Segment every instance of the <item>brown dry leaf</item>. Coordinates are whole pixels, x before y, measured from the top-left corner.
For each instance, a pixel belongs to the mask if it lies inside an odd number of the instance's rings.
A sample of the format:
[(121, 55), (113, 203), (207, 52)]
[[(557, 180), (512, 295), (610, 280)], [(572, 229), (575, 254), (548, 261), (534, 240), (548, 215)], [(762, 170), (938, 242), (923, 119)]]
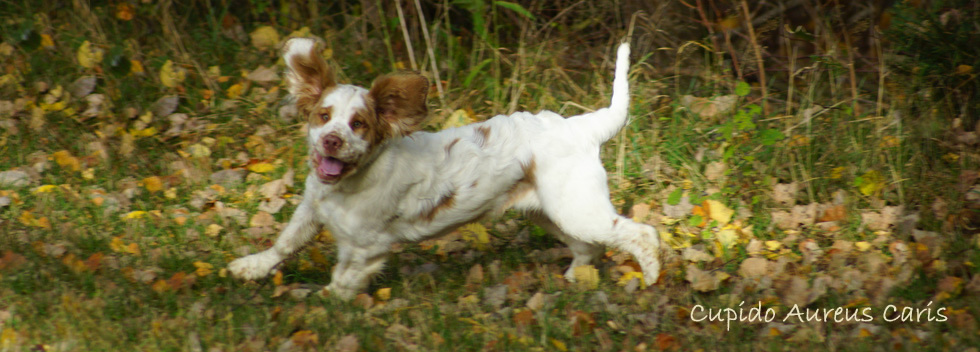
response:
[(797, 182), (792, 182), (788, 184), (778, 184), (774, 185), (773, 194), (773, 200), (782, 205), (787, 206), (791, 206), (795, 205), (796, 201), (796, 195), (799, 190), (799, 186)]
[(246, 77), (248, 80), (260, 83), (277, 82), (281, 79), (280, 78), (274, 69), (263, 66), (259, 66), (259, 67), (249, 73)]
[(481, 286), (484, 280), (484, 272), (482, 264), (474, 264), (470, 269), (466, 278), (466, 283), (467, 287), (472, 288), (477, 288)]
[(249, 226), (254, 227), (265, 227), (272, 226), (277, 223), (270, 213), (262, 211), (258, 211), (249, 221)]
[(725, 179), (725, 174), (728, 170), (728, 167), (726, 163), (720, 161), (717, 161), (706, 164), (704, 174), (707, 179), (711, 181), (720, 181)]
[(707, 261), (709, 262), (715, 259), (713, 256), (693, 247), (686, 247), (682, 252), (682, 259), (689, 261), (696, 262)]
[(720, 286), (722, 281), (728, 278), (730, 276), (723, 272), (719, 271), (712, 273), (708, 271), (704, 271), (693, 264), (687, 264), (685, 279), (691, 283), (691, 287), (696, 290), (702, 292), (707, 292), (717, 290)]
[(512, 318), (515, 324), (519, 327), (526, 328), (534, 324), (535, 320), (534, 313), (531, 309), (520, 309), (516, 312), (515, 312)]
[(0, 259), (0, 271), (9, 268), (16, 268), (22, 264), (26, 263), (26, 258), (22, 255), (15, 253), (10, 250), (6, 250), (3, 255)]
[(759, 278), (764, 277), (770, 274), (769, 261), (764, 258), (748, 258), (740, 264), (738, 271), (739, 275), (746, 278)]
[(70, 84), (68, 85), (67, 89), (71, 96), (80, 98), (88, 96), (94, 89), (96, 85), (97, 81), (96, 77), (91, 75), (87, 75), (78, 78)]
[(595, 320), (592, 314), (580, 310), (576, 310), (571, 313), (571, 322), (573, 336), (583, 336), (592, 333), (596, 324)]
[(304, 348), (309, 347), (315, 347), (318, 343), (318, 335), (310, 330), (301, 330), (291, 334), (290, 341), (296, 346)]
[(657, 347), (660, 351), (671, 349), (676, 349), (680, 347), (675, 337), (669, 334), (665, 333), (658, 333), (655, 338), (655, 342)]
[(663, 203), (663, 211), (665, 216), (673, 218), (683, 218), (690, 214), (694, 208), (694, 205), (690, 201), (689, 196), (686, 194), (681, 197), (680, 201), (676, 205), (672, 205), (665, 201)]
[(800, 243), (798, 247), (802, 254), (804, 258), (804, 264), (811, 264), (823, 256), (823, 250), (819, 246), (815, 240), (811, 239), (806, 239)]
[(886, 230), (896, 224), (901, 218), (903, 211), (903, 206), (885, 206), (879, 213), (867, 212), (861, 214), (862, 222), (870, 229), (875, 231), (882, 230)]
[(846, 219), (846, 208), (842, 205), (836, 205), (828, 208), (824, 210), (822, 215), (816, 220), (819, 222), (838, 221)]
[(709, 98), (703, 98), (688, 95), (680, 98), (681, 105), (687, 108), (692, 112), (705, 119), (711, 119), (732, 112), (738, 99), (738, 95), (728, 95)]
[(650, 205), (646, 203), (640, 203), (634, 205), (631, 210), (632, 218), (633, 221), (644, 223), (650, 215), (651, 211)]
[(286, 193), (286, 185), (282, 179), (277, 179), (264, 184), (259, 188), (259, 193), (265, 198), (269, 199), (278, 198)]
[(169, 116), (175, 112), (179, 104), (179, 97), (176, 95), (167, 95), (160, 98), (152, 104), (149, 110), (154, 115), (152, 116), (161, 117)]
[(354, 299), (352, 303), (355, 306), (360, 307), (364, 309), (369, 309), (374, 305), (374, 301), (373, 297), (365, 293), (359, 293)]
[(333, 350), (339, 352), (357, 352), (360, 348), (359, 340), (356, 335), (352, 334), (348, 334), (341, 338), (334, 346)]

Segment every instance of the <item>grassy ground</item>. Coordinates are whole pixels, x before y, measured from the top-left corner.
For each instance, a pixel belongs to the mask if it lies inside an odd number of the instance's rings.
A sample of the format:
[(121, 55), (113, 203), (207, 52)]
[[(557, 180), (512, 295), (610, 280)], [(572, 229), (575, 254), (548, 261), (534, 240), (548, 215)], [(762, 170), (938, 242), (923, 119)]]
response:
[[(948, 109), (955, 101), (938, 102), (880, 64), (889, 44), (874, 40), (865, 57), (834, 50), (842, 37), (811, 29), (805, 47), (785, 61), (762, 39), (769, 27), (719, 21), (718, 26), (687, 23), (670, 14), (699, 15), (674, 5), (654, 6), (632, 20), (626, 10), (574, 5), (564, 15), (504, 2), (467, 4), (484, 15), (469, 18), (470, 31), (449, 31), (461, 25), (435, 5), (425, 4), (427, 42), (413, 1), (377, 12), (356, 6), (251, 2), (241, 8), (194, 1), (180, 9), (166, 1), (154, 4), (4, 3), (0, 52), (0, 351), (148, 350), (235, 351), (294, 350), (705, 350), (728, 349), (961, 350), (978, 344), (980, 238), (972, 232), (977, 174), (975, 121)], [(381, 72), (414, 67), (439, 83), (430, 99), (432, 131), (513, 111), (548, 109), (571, 115), (608, 104), (614, 47), (628, 32), (633, 35), (632, 122), (602, 150), (615, 204), (623, 213), (658, 227), (669, 248), (660, 282), (643, 288), (633, 259), (611, 250), (573, 286), (560, 277), (571, 257), (564, 246), (515, 214), (467, 227), (444, 238), (398, 247), (383, 274), (353, 303), (313, 294), (328, 280), (335, 253), (327, 233), (268, 280), (246, 283), (229, 278), (224, 268), (231, 259), (268, 247), (297, 204), (307, 170), (302, 121), (289, 115), (275, 46), (288, 36), (321, 36), (328, 44), (327, 55), (343, 81), (364, 85)], [(582, 14), (598, 13), (614, 20), (604, 23), (584, 21)], [(683, 37), (710, 27), (709, 39)], [(720, 28), (741, 35), (734, 39), (714, 32)]]

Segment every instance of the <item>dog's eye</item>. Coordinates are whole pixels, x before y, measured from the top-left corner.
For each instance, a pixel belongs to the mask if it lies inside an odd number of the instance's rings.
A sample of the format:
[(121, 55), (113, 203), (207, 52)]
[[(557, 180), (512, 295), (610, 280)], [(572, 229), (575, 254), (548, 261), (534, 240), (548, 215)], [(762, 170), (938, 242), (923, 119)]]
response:
[(330, 114), (328, 113), (322, 113), (320, 117), (323, 122), (329, 122), (331, 118)]
[(363, 122), (359, 121), (355, 121), (351, 123), (351, 125), (352, 129), (356, 129), (360, 128), (364, 126)]

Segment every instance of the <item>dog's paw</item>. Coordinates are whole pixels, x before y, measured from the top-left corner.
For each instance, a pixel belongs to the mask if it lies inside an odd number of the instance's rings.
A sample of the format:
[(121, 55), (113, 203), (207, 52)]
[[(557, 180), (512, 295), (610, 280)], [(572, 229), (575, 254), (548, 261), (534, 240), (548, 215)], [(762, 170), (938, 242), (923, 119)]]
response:
[(319, 293), (322, 297), (335, 297), (345, 301), (349, 301), (355, 297), (359, 292), (355, 289), (340, 286), (334, 283), (332, 283), (322, 289)]
[(276, 265), (280, 262), (279, 258), (273, 253), (266, 251), (237, 259), (228, 264), (228, 271), (236, 278), (248, 280), (256, 280), (268, 276)]

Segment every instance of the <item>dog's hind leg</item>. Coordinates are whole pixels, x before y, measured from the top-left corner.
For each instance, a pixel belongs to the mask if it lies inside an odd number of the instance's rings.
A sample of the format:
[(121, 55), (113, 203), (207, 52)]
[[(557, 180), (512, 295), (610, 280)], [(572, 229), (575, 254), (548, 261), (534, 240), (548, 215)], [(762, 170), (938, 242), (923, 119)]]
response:
[[(544, 214), (559, 228), (564, 235), (575, 240), (568, 243), (604, 244), (630, 253), (641, 266), (646, 284), (656, 283), (660, 273), (660, 240), (655, 227), (638, 223), (616, 214), (614, 207), (610, 203), (605, 171), (597, 161), (581, 161), (567, 160), (560, 165), (541, 165), (538, 181), (536, 186)], [(572, 261), (574, 264), (585, 264)]]
[(250, 280), (258, 279), (269, 275), (273, 268), (312, 239), (321, 226), (314, 219), (314, 210), (308, 200), (304, 201), (297, 208), (290, 221), (277, 239), (273, 247), (261, 252), (234, 260), (227, 267), (234, 277)]
[(603, 246), (599, 244), (585, 242), (564, 233), (558, 225), (539, 212), (530, 215), (530, 219), (536, 224), (550, 234), (554, 236), (567, 245), (573, 254), (573, 260), (564, 274), (565, 278), (569, 281), (575, 281), (573, 273), (575, 268), (579, 266), (592, 264), (603, 252)]

